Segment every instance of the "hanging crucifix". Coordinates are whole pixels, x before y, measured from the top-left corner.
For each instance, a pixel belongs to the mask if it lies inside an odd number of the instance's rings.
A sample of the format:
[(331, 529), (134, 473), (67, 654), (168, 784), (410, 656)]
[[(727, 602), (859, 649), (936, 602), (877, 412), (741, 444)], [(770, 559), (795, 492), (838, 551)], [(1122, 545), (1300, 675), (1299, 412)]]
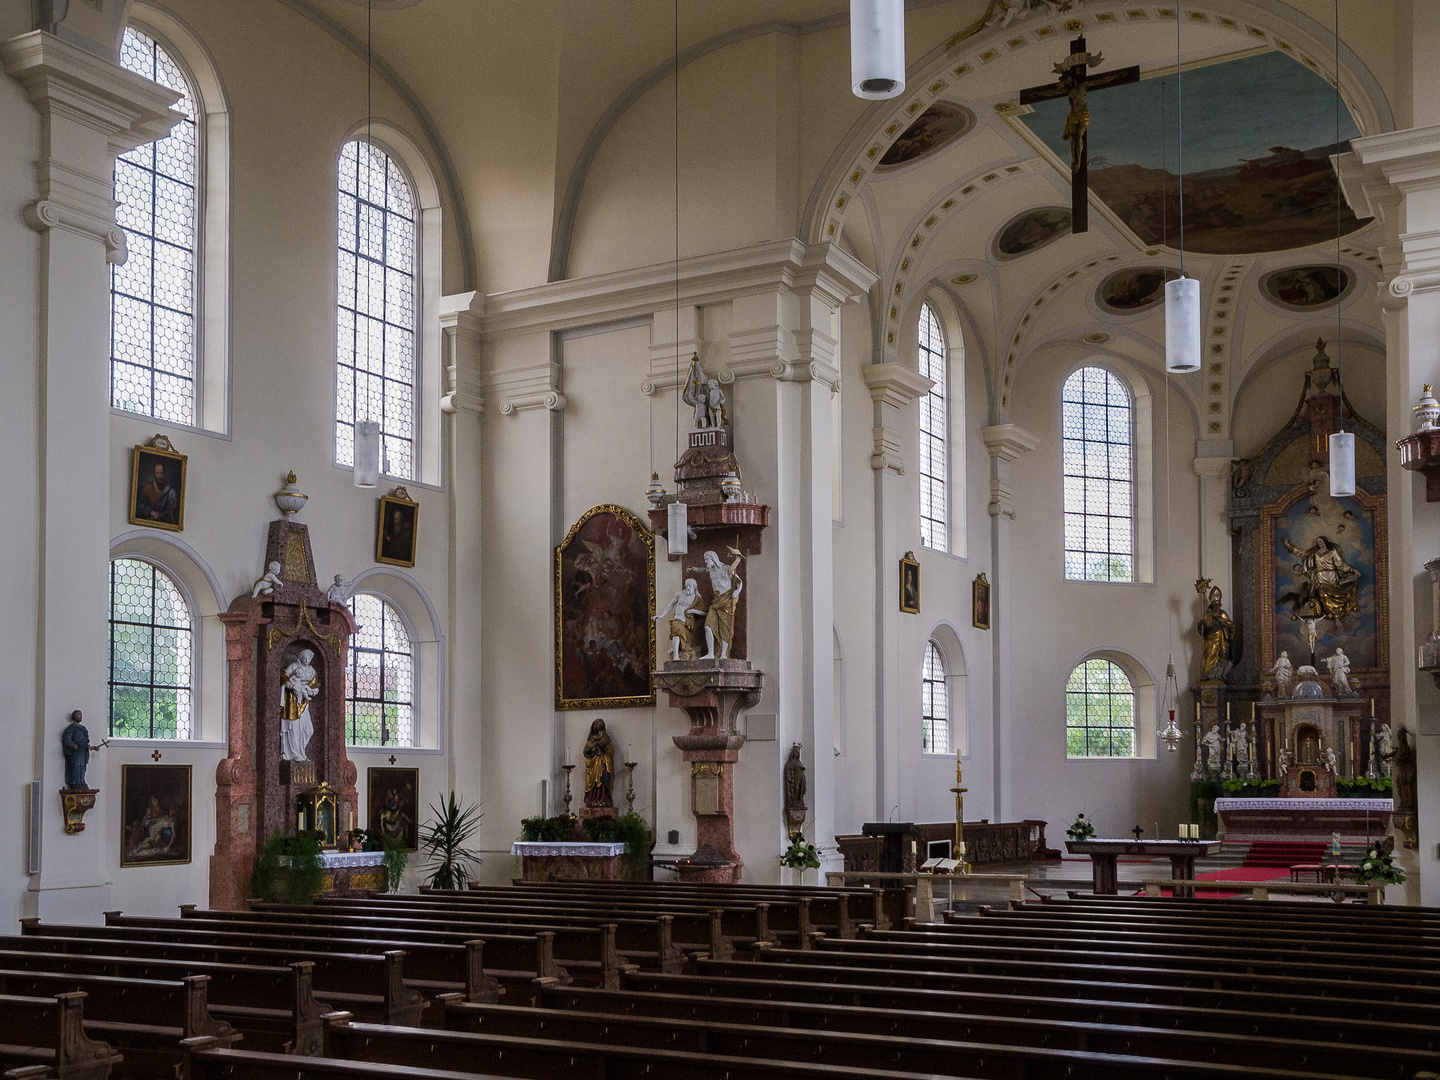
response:
[(1063, 62), (1055, 64), (1053, 68), (1059, 79), (1053, 84), (1027, 88), (1021, 91), (1020, 103), (1026, 105), (1062, 97), (1069, 97), (1070, 110), (1062, 136), (1071, 148), (1072, 211), (1072, 233), (1082, 233), (1088, 230), (1088, 134), (1089, 116), (1087, 96), (1092, 91), (1138, 82), (1139, 68), (1134, 66), (1097, 76), (1088, 74), (1087, 67), (1099, 66), (1103, 60), (1101, 53), (1087, 53), (1085, 39), (1082, 35), (1072, 41), (1070, 52)]

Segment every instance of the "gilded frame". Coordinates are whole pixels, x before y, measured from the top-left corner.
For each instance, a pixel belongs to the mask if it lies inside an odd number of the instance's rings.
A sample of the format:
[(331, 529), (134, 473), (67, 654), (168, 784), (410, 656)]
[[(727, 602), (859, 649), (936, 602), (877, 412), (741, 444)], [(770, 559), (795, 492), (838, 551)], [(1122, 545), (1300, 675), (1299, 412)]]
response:
[(972, 625), (977, 628), (987, 630), (991, 629), (991, 587), (985, 574), (981, 572), (972, 580)]
[(899, 610), (904, 613), (920, 614), (920, 565), (912, 551), (907, 551), (899, 563)]
[[(409, 821), (403, 826), (402, 847), (409, 852), (417, 851), (419, 846), (418, 827), (418, 803), (419, 769), (415, 767), (393, 766), (372, 767), (367, 768), (366, 789), (366, 829), (371, 832), (383, 832), (383, 822), (385, 789), (395, 790), (398, 784), (397, 799), (398, 809), (409, 812)], [(408, 785), (408, 800), (403, 792)]]
[[(377, 563), (409, 567), (414, 567), (418, 545), (418, 530), (419, 504), (409, 498), (408, 493), (404, 487), (397, 487), (389, 493), (380, 497), (379, 501), (375, 545), (375, 558)], [(397, 509), (410, 516), (410, 532), (408, 552), (396, 552), (394, 543), (387, 545), (385, 524), (388, 514)], [(385, 553), (388, 545), (391, 553)], [(408, 554), (408, 559), (403, 556)]]
[[(120, 824), (120, 867), (127, 868), (184, 865), (192, 863), (194, 842), (193, 827), (193, 777), (191, 764), (127, 764), (122, 764), (122, 794)], [(184, 836), (184, 857), (166, 858), (150, 858), (136, 857), (136, 848), (147, 838), (148, 828), (132, 838), (131, 824), (138, 830), (142, 828), (143, 814), (136, 814), (133, 823), (129, 820), (141, 801), (148, 803), (151, 798), (158, 799), (168, 792), (172, 795), (171, 806), (160, 804), (160, 808), (176, 819), (174, 832)], [(177, 812), (174, 807), (173, 796), (183, 787), (183, 810)], [(136, 794), (137, 806), (131, 807), (131, 794)]]
[[(158, 434), (144, 444), (134, 446), (132, 452), (132, 471), (128, 508), (128, 521), (132, 524), (172, 531), (183, 531), (187, 466), (188, 457), (177, 452), (166, 435)], [(159, 520), (152, 513), (142, 514), (138, 504), (141, 488), (148, 485), (149, 481), (142, 485), (140, 478), (143, 472), (152, 474), (156, 465), (164, 465), (168, 480), (178, 469), (178, 484), (174, 486), (178, 494), (174, 521)]]
[[(654, 706), (656, 697), (651, 678), (656, 666), (656, 627), (654, 617), (656, 605), (655, 539), (644, 522), (625, 507), (615, 504), (599, 504), (584, 512), (570, 528), (554, 552), (555, 678), (555, 709), (563, 710)], [(591, 690), (590, 681), (577, 679), (567, 656), (566, 640), (567, 614), (575, 614), (577, 593), (573, 590), (567, 592), (566, 563), (576, 570), (576, 553), (571, 549), (596, 543), (582, 534), (588, 524), (605, 515), (627, 527), (631, 534), (625, 542), (630, 562), (643, 557), (644, 567), (643, 581), (635, 581), (625, 593), (629, 612), (614, 612), (631, 621), (630, 633), (638, 633), (646, 651), (644, 677), (646, 692), (602, 697), (592, 693), (570, 693), (566, 690)], [(642, 603), (645, 625), (643, 629), (632, 626)]]

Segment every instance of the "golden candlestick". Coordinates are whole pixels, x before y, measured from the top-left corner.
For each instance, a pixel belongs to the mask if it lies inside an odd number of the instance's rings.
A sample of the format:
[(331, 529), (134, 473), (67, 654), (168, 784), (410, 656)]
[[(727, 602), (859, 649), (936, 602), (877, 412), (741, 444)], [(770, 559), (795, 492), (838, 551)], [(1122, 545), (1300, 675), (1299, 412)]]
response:
[(963, 784), (963, 775), (960, 750), (956, 751), (956, 785), (950, 789), (954, 793), (956, 806), (955, 815), (955, 835), (952, 855), (960, 864), (959, 869), (960, 873), (968, 873), (970, 868), (965, 858), (965, 847), (963, 835), (963, 793), (968, 790)]

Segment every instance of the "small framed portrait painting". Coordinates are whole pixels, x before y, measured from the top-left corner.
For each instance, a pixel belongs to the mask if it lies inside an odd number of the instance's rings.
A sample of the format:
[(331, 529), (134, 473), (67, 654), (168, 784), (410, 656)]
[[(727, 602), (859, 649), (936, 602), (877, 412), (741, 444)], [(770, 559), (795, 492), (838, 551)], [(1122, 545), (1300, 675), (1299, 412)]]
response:
[(920, 565), (912, 551), (907, 551), (906, 555), (900, 560), (899, 569), (900, 576), (899, 581), (900, 611), (919, 614), (920, 610)]
[(125, 764), (122, 769), (121, 867), (134, 867), (183, 864), (191, 863), (192, 822), (191, 765)]
[(399, 842), (401, 847), (408, 851), (418, 850), (418, 809), (417, 805), (418, 769), (401, 767), (372, 767), (367, 770), (367, 830)]
[(991, 599), (990, 584), (982, 571), (974, 580), (972, 586), (973, 626), (986, 630), (990, 629), (990, 615)]
[(142, 446), (134, 446), (132, 456), (132, 479), (129, 507), (129, 523), (176, 531), (183, 530), (187, 457), (176, 452), (166, 435), (157, 435)]
[(410, 567), (415, 566), (418, 523), (418, 504), (410, 499), (405, 487), (396, 487), (393, 491), (380, 498), (376, 542), (376, 561), (386, 564)]

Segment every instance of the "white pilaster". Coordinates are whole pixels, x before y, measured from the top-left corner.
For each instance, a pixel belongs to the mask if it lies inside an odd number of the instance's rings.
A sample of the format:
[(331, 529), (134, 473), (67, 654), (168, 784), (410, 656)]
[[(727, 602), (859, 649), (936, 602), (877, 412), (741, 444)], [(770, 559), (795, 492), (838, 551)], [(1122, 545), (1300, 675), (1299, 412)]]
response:
[[(1440, 382), (1440, 124), (1353, 140), (1352, 152), (1336, 159), (1343, 190), (1357, 216), (1377, 216), (1384, 226), (1381, 253), (1386, 282), (1380, 286), (1386, 333), (1387, 432), (1392, 440), (1412, 432), (1411, 407), (1424, 383)], [(1416, 732), (1419, 847), (1413, 851), (1397, 845), (1397, 861), (1407, 872), (1406, 892), (1409, 903), (1440, 903), (1440, 861), (1435, 850), (1440, 831), (1440, 696), (1430, 678), (1417, 668), (1417, 643), (1430, 634), (1428, 604), (1417, 604), (1416, 580), (1429, 583), (1423, 564), (1440, 556), (1440, 505), (1425, 502), (1423, 477), (1400, 468), (1397, 453), (1387, 455), (1389, 528), (1391, 709), (1393, 721)]]
[[(94, 745), (107, 730), (108, 516), (110, 502), (109, 263), (126, 259), (124, 235), (115, 223), (112, 176), (117, 154), (165, 135), (181, 115), (169, 109), (179, 95), (46, 32), (36, 31), (0, 44), (0, 65), (22, 85), (41, 117), (40, 154), (36, 163), (37, 199), (23, 210), (24, 221), (37, 232), (40, 415), (39, 554), (41, 569), (37, 641), (36, 774), (43, 783), (43, 868), (31, 881), (31, 909), (43, 918), (97, 921), (108, 900), (102, 855), (114, 840), (109, 809), (119, 804), (120, 791), (103, 791), (81, 834), (65, 835), (58, 793), (64, 781), (58, 739), (70, 711), (81, 708)], [(92, 759), (89, 782), (94, 787), (105, 771)]]
[(1192, 469), (1200, 479), (1200, 534), (1198, 576), (1210, 579), (1213, 584), (1218, 585), (1231, 605), (1237, 604), (1232, 592), (1231, 572), (1232, 566), (1229, 542), (1228, 499), (1230, 487), (1230, 468), (1233, 457), (1233, 443), (1229, 440), (1198, 440), (1196, 450), (1196, 456), (1192, 461)]
[(1014, 730), (1011, 687), (1013, 642), (1008, 615), (1008, 604), (1011, 582), (1010, 532), (1018, 515), (1013, 496), (1010, 465), (1022, 455), (1035, 450), (1039, 444), (1039, 437), (1014, 424), (1007, 423), (984, 427), (981, 434), (991, 460), (991, 499), (989, 504), (993, 570), (991, 612), (991, 631), (993, 635), (993, 699), (992, 712), (993, 734), (993, 813), (997, 821), (1013, 820)]

